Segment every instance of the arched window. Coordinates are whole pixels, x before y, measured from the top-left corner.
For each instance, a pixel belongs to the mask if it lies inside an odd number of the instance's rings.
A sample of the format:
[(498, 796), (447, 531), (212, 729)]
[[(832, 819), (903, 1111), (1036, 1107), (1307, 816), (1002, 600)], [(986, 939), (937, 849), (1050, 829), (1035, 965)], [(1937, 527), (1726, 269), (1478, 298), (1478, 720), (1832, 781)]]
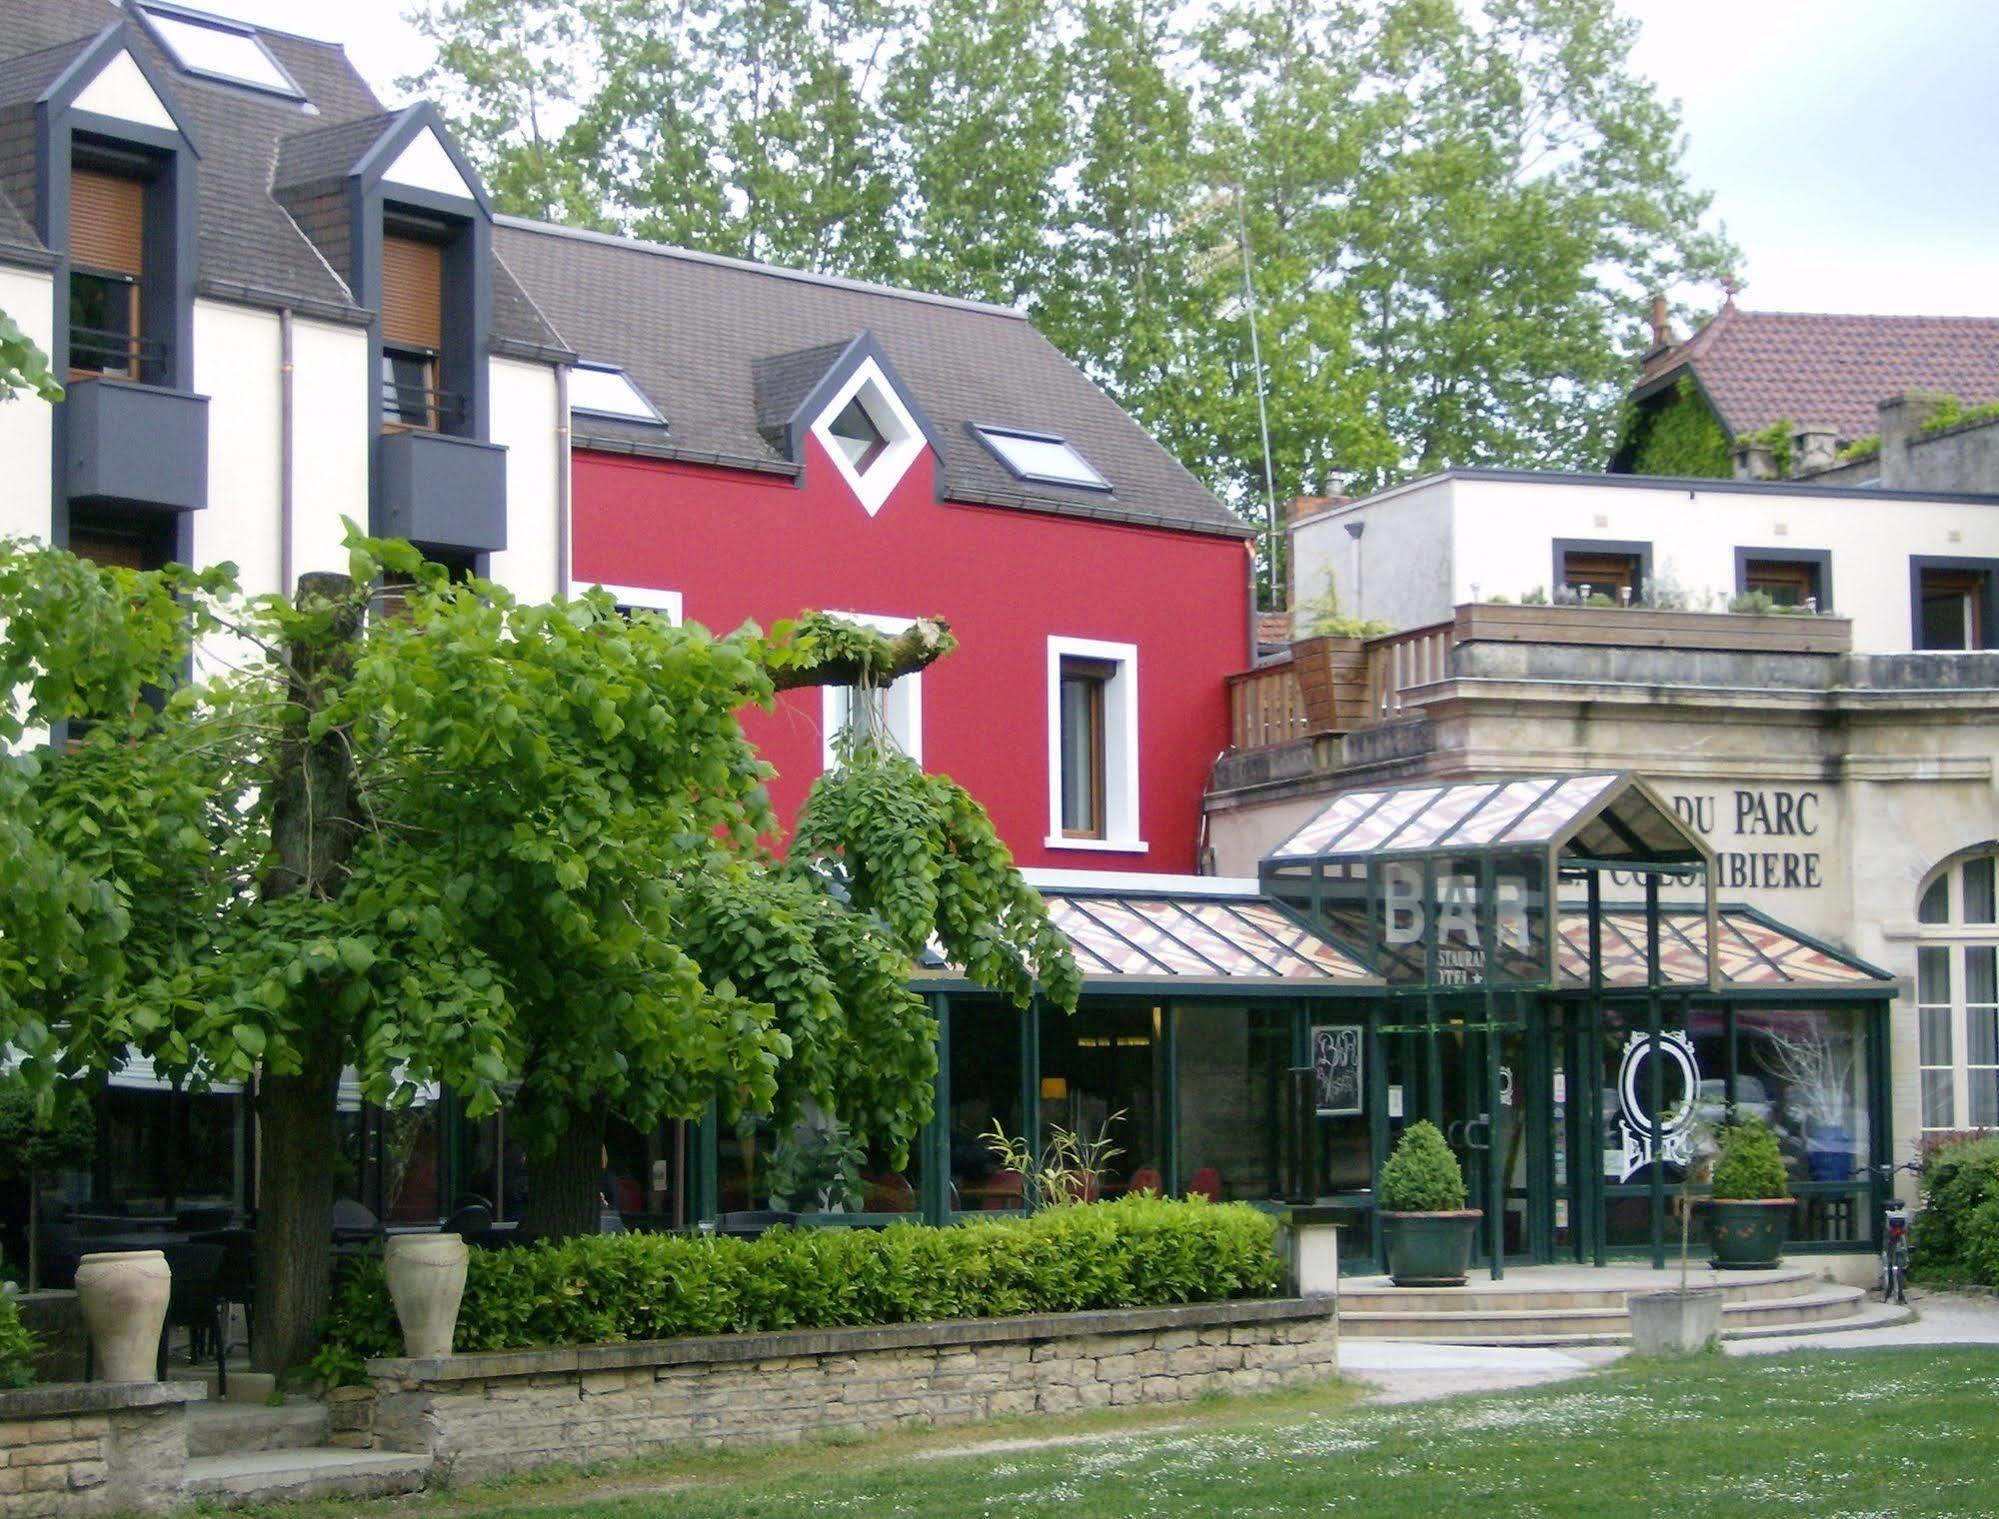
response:
[(1989, 846), (1956, 858), (1939, 869), (1919, 897), (1917, 989), (1922, 1129), (1930, 1132), (1999, 1126), (1999, 893), (1995, 893), (1995, 866), (1999, 864), (1999, 851)]

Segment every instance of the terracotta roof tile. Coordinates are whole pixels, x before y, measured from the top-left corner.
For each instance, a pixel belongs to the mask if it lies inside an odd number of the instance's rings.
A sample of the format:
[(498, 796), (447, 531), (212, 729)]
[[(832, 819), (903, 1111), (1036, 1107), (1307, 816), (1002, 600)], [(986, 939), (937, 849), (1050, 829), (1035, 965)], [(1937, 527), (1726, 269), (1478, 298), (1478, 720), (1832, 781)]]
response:
[(1877, 431), (1879, 401), (1908, 390), (1946, 392), (1971, 405), (1999, 399), (1999, 319), (1860, 315), (1744, 311), (1732, 302), (1690, 338), (1650, 357), (1640, 374), (1643, 389), (1686, 367), (1691, 368), (1733, 434), (1757, 431), (1778, 421), (1831, 426), (1843, 444)]

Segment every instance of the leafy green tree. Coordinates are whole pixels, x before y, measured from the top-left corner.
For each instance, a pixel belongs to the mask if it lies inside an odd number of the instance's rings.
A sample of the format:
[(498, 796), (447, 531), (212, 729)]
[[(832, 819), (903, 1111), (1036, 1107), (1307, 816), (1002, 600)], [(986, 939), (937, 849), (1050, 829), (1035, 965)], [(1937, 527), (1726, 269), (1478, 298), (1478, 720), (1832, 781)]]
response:
[[(258, 1361), (271, 1370), (297, 1363), (325, 1303), (338, 1080), (352, 1066), (368, 1099), (396, 1107), (433, 1080), (460, 1092), (474, 1117), (497, 1107), (502, 1084), (519, 1082), (512, 1112), (532, 1151), (530, 1227), (553, 1235), (593, 1226), (601, 1124), (721, 1111), (792, 1119), (810, 1099), (862, 1139), (901, 1151), (928, 1114), (934, 1027), (908, 986), (916, 952), (934, 936), (975, 978), (1024, 998), (1032, 987), (1073, 1006), (1075, 967), (976, 805), (949, 784), (867, 749), (825, 781), (790, 861), (772, 857), (765, 767), (743, 737), (734, 713), (787, 687), (828, 682), (882, 684), (949, 651), (949, 631), (930, 621), (892, 639), (820, 616), (721, 638), (644, 613), (625, 618), (604, 595), (525, 606), (485, 581), (455, 586), (407, 545), (354, 540), (350, 575), (306, 575), (294, 597), (236, 598), (227, 572), (101, 570), (61, 552), (11, 545), (0, 556), (0, 677), (24, 696), (0, 733), (17, 746), (35, 726), (70, 725), (63, 753), (17, 752), (0, 771), (0, 1036), (24, 1051), (23, 1074), (45, 1090), (76, 1072), (114, 1070), (132, 1048), (193, 1083), (260, 1075)], [(197, 638), (236, 655), (231, 669), (199, 682), (177, 681)], [(874, 808), (899, 819), (889, 844)]]
[(62, 399), (63, 389), (50, 370), (47, 358), (10, 316), (0, 310), (0, 400), (9, 399), (21, 392), (32, 392), (42, 400), (53, 403)]

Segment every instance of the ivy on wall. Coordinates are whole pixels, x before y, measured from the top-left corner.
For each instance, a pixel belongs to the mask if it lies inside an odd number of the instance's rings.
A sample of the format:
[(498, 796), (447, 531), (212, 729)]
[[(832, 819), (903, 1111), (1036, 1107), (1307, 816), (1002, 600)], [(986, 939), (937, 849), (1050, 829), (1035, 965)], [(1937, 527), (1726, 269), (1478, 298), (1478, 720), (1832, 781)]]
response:
[(1626, 426), (1631, 474), (1659, 476), (1726, 478), (1732, 474), (1730, 437), (1689, 376), (1681, 376), (1669, 398), (1653, 407), (1631, 410)]

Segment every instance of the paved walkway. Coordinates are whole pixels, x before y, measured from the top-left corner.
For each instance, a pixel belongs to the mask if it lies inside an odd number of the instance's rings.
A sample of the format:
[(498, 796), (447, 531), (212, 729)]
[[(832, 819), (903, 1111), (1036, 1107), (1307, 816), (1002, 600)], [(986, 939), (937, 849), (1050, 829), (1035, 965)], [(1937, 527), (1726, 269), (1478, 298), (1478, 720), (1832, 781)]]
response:
[(1761, 1355), (1808, 1348), (1843, 1350), (1929, 1345), (1968, 1344), (1999, 1344), (1999, 1298), (1972, 1294), (1933, 1292), (1911, 1289), (1908, 1300), (1918, 1315), (1912, 1322), (1864, 1331), (1810, 1333), (1727, 1342), (1724, 1347), (1729, 1355)]

